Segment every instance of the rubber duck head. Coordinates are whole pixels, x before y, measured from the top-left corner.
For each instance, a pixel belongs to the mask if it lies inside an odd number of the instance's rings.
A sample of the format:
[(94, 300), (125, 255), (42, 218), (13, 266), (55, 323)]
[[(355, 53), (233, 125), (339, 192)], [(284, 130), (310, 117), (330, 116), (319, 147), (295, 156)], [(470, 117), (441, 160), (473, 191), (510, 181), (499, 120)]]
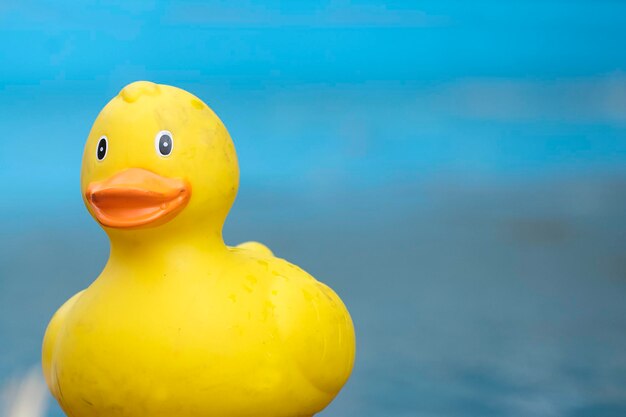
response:
[(179, 88), (142, 81), (138, 81), (128, 85), (104, 107), (96, 119), (86, 142), (82, 163), (81, 188), (84, 201), (91, 215), (100, 223), (112, 240), (143, 240), (183, 234), (202, 232), (206, 236), (212, 236), (221, 241), (222, 226), (237, 193), (239, 177), (237, 158), (233, 143), (224, 125), (212, 110), (197, 97)]

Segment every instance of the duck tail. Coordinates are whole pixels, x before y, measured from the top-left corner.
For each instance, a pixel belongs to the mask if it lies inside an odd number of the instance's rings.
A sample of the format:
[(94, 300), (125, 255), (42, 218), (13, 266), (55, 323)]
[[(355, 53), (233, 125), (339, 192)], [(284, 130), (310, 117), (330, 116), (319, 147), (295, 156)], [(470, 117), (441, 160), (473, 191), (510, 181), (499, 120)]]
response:
[(274, 256), (273, 252), (269, 248), (263, 244), (258, 242), (252, 241), (248, 241), (240, 244), (235, 247), (248, 250), (267, 256)]

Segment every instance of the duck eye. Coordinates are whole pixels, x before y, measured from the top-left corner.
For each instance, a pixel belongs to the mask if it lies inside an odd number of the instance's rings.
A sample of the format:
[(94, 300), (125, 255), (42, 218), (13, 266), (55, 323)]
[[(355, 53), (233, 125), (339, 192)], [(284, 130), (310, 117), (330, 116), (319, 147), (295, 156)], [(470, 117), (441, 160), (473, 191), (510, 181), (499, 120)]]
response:
[(104, 159), (107, 153), (108, 145), (107, 137), (106, 136), (102, 136), (99, 141), (97, 146), (96, 153), (97, 159), (101, 161), (102, 160)]
[(157, 152), (162, 156), (168, 156), (172, 152), (173, 144), (173, 138), (171, 132), (167, 131), (160, 131), (155, 138), (155, 147)]

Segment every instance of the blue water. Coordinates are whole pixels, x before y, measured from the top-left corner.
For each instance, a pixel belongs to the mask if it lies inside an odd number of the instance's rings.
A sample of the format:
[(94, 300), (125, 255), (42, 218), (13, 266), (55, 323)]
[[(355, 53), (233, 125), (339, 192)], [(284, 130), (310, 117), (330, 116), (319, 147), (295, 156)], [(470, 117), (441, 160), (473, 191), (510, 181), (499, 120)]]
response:
[[(548, 416), (621, 415), (626, 412), (626, 332), (626, 260), (623, 249), (626, 242), (626, 174), (621, 167), (623, 127), (580, 124), (575, 127), (544, 124), (466, 123), (467, 130), (436, 125), (437, 120), (421, 124), (403, 117), (412, 110), (413, 91), (334, 88), (296, 92), (221, 92), (214, 100), (209, 93), (200, 93), (221, 111), (238, 147), (242, 172), (242, 188), (225, 230), (226, 241), (232, 244), (253, 238), (266, 243), (280, 256), (297, 263), (338, 291), (352, 313), (357, 332), (358, 356), (351, 381), (323, 415), (398, 416)], [(72, 294), (88, 285), (103, 267), (108, 251), (106, 238), (83, 208), (77, 185), (83, 140), (101, 103), (97, 98), (63, 97), (55, 108), (52, 95), (34, 103), (27, 98), (15, 99), (15, 112), (2, 114), (3, 125), (14, 139), (3, 149), (3, 199), (0, 261), (0, 377), (14, 376), (38, 363), (41, 338), (50, 315)], [(380, 117), (379, 103), (395, 106)], [(496, 138), (504, 131), (517, 131), (519, 136)], [(54, 404), (48, 415), (62, 416)], [(530, 131), (541, 133), (537, 139), (524, 136)]]

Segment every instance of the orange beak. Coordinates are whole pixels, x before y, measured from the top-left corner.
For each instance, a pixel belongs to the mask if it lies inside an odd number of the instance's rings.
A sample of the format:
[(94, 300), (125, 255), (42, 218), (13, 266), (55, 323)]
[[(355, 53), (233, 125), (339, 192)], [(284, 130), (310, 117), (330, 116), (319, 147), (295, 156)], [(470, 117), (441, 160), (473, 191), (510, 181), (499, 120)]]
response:
[(103, 181), (93, 182), (89, 184), (85, 193), (86, 200), (93, 211), (97, 220), (104, 226), (118, 228), (133, 228), (155, 223), (164, 223), (175, 217), (188, 203), (191, 193), (191, 187), (187, 182), (181, 179), (166, 178), (150, 171), (138, 168), (129, 168)]

